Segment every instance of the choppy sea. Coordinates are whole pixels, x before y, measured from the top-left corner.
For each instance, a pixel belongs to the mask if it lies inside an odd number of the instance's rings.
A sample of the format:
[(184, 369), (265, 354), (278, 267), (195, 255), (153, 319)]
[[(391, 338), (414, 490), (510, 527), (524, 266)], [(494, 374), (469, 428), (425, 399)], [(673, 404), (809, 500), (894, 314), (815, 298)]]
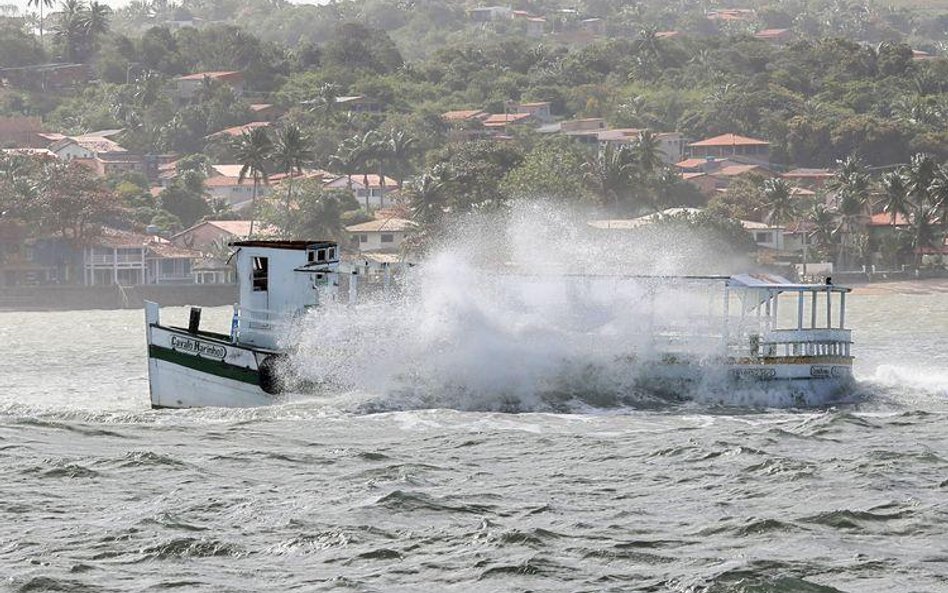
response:
[[(666, 405), (582, 405), (563, 413), (528, 409), (512, 414), (439, 404), (438, 393), (429, 394), (427, 407), (393, 405), (380, 413), (368, 413), (363, 395), (342, 392), (295, 398), (267, 409), (158, 411), (148, 409), (142, 312), (0, 313), (0, 591), (512, 591), (794, 592), (947, 592), (948, 577), (948, 295), (921, 293), (853, 295), (848, 320), (855, 329), (858, 383), (850, 403), (807, 409), (669, 401)], [(205, 313), (226, 327), (226, 309)], [(182, 309), (166, 313), (183, 320)]]

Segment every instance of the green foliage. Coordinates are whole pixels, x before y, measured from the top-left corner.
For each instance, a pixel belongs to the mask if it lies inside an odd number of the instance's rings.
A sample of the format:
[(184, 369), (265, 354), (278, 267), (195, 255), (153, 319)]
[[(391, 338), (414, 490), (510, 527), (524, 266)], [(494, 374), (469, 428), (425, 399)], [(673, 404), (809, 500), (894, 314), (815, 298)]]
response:
[(582, 174), (588, 155), (579, 145), (567, 138), (556, 138), (540, 143), (524, 156), (523, 161), (506, 175), (502, 184), (502, 192), (516, 198), (543, 198), (570, 202), (587, 201), (591, 199)]

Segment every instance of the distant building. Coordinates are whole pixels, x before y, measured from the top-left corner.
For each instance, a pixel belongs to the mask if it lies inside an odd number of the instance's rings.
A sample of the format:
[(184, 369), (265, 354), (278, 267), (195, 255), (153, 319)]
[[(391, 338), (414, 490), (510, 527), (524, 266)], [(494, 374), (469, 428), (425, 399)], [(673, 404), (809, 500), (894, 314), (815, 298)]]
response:
[[(214, 250), (216, 245), (225, 245), (233, 241), (250, 239), (251, 220), (208, 220), (196, 224), (174, 235), (170, 239), (172, 243), (178, 246), (206, 253)], [(254, 229), (254, 236), (266, 236), (273, 235), (276, 231), (271, 227), (259, 221), (255, 221), (253, 225)]]
[(346, 231), (351, 234), (351, 247), (361, 253), (372, 252), (397, 252), (409, 231), (414, 227), (414, 223), (406, 219), (393, 217), (379, 219), (346, 227)]
[(100, 236), (90, 240), (82, 250), (82, 284), (88, 286), (108, 285), (189, 284), (194, 282), (191, 270), (192, 262), (203, 258), (200, 252), (180, 247), (160, 237), (109, 228), (105, 228)]
[[(667, 164), (674, 164), (681, 159), (684, 147), (684, 136), (678, 132), (657, 132), (655, 134), (663, 160)], [(613, 147), (632, 144), (637, 141), (641, 133), (645, 131), (641, 129), (628, 128), (620, 129), (601, 130), (598, 134), (600, 149), (605, 150), (609, 145)]]
[(356, 95), (352, 96), (336, 97), (336, 104), (341, 107), (352, 113), (382, 113), (384, 110), (384, 105), (380, 102), (361, 95)]
[(480, 23), (484, 23), (497, 20), (512, 18), (513, 12), (511, 8), (506, 6), (484, 6), (470, 9), (468, 13), (472, 21)]
[[(398, 184), (394, 179), (373, 174), (360, 173), (351, 175), (351, 187), (356, 199), (366, 211), (374, 210), (391, 206), (398, 188)], [(350, 176), (340, 176), (324, 184), (324, 188), (345, 190), (350, 188)]]
[(534, 38), (538, 38), (544, 35), (546, 28), (546, 19), (542, 17), (530, 17), (526, 19), (526, 33), (528, 37)]
[(526, 103), (514, 103), (511, 110), (519, 114), (528, 114), (532, 116), (541, 123), (551, 123), (553, 119), (551, 102), (528, 102)]
[(770, 155), (770, 143), (766, 141), (734, 134), (728, 133), (689, 144), (688, 148), (691, 157), (697, 158), (704, 157), (716, 157), (739, 156), (748, 157), (761, 162), (768, 162)]
[(757, 32), (754, 36), (758, 39), (778, 45), (788, 43), (793, 40), (793, 33), (788, 29), (765, 29)]
[(828, 169), (816, 168), (797, 168), (781, 174), (781, 177), (797, 186), (814, 190), (822, 188), (826, 182), (834, 176), (833, 172)]
[(218, 82), (231, 87), (236, 95), (242, 96), (245, 82), (243, 74), (238, 71), (210, 71), (191, 74), (175, 78), (176, 92), (175, 99), (180, 104), (186, 104), (192, 102), (195, 96), (210, 82)]
[(243, 134), (251, 131), (256, 128), (263, 128), (268, 127), (272, 124), (268, 121), (253, 121), (249, 123), (224, 129), (209, 135), (204, 138), (208, 140), (221, 139), (225, 140), (242, 136)]

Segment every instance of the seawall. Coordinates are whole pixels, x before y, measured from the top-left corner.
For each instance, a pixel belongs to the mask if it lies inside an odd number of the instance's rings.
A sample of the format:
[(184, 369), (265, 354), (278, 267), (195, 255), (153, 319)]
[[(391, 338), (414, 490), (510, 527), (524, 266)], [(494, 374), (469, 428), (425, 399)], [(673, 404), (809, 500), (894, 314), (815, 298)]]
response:
[(30, 311), (108, 309), (142, 309), (145, 300), (155, 301), (164, 306), (189, 305), (204, 306), (218, 306), (232, 304), (237, 301), (237, 285), (150, 285), (125, 287), (113, 286), (81, 287), (77, 286), (37, 287), (10, 287), (0, 288), (0, 311)]

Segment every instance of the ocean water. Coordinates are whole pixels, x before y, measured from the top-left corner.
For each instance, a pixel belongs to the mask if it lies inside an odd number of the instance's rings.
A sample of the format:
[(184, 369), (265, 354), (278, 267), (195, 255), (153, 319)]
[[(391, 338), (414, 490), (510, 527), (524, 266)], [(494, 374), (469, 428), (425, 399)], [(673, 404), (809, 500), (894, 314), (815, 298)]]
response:
[[(151, 411), (148, 405), (142, 312), (0, 313), (0, 591), (481, 591), (874, 592), (948, 592), (948, 310), (945, 293), (912, 292), (852, 295), (847, 319), (855, 329), (858, 383), (848, 403), (830, 407), (791, 409), (739, 402), (600, 402), (592, 396), (555, 413), (524, 398), (516, 415), (433, 393), (408, 401), (384, 392), (327, 391), (264, 409)], [(205, 310), (205, 324), (226, 328), (229, 311)], [(165, 310), (166, 319), (184, 322), (185, 309)]]

